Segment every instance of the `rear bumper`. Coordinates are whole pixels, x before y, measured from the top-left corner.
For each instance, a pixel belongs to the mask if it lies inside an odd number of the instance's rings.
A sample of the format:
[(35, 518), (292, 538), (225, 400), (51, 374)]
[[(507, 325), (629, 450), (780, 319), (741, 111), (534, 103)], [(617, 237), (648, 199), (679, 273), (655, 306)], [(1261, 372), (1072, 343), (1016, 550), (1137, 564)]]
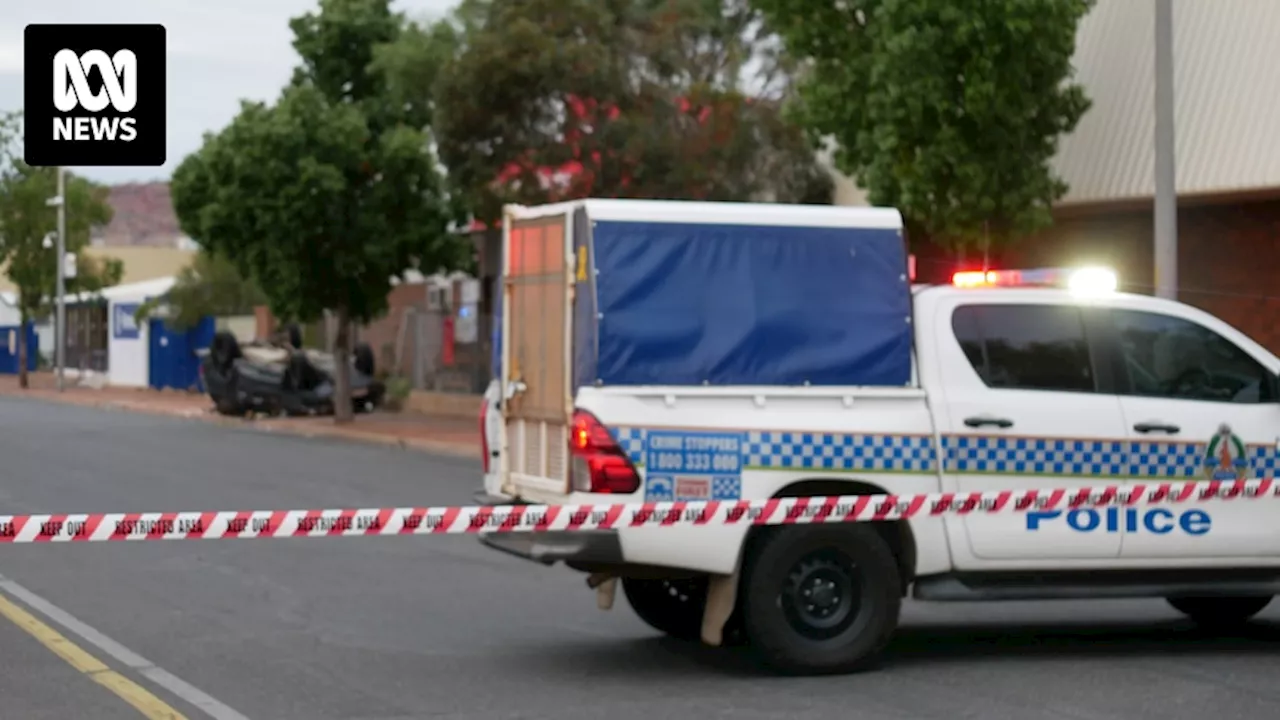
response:
[[(564, 562), (570, 565), (617, 565), (623, 563), (623, 552), (616, 530), (592, 530), (525, 533), (484, 533), (479, 540), (489, 548), (524, 559), (548, 565)], [(475, 501), (482, 505), (526, 504), (510, 499), (479, 492), (475, 496)]]
[(615, 531), (593, 531), (526, 533), (489, 533), (481, 536), (481, 542), (490, 548), (528, 560), (548, 565), (563, 562), (572, 565), (617, 565), (623, 562), (621, 545)]

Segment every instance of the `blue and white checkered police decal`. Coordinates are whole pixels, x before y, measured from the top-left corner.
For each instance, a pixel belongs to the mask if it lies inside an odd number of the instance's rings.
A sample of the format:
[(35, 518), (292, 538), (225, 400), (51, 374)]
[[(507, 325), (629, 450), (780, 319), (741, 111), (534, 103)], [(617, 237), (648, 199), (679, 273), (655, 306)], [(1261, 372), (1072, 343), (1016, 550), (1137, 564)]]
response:
[(741, 497), (741, 482), (742, 462), (745, 433), (665, 430), (650, 430), (645, 433), (643, 445), (646, 474), (646, 502), (671, 501), (736, 500)]
[(610, 432), (631, 461), (638, 466), (642, 466), (644, 462), (644, 455), (645, 429), (636, 427), (611, 427)]
[[(1207, 443), (964, 435), (943, 435), (942, 446), (947, 472), (982, 474), (1045, 475), (1109, 478), (1164, 479), (1190, 479), (1205, 476)], [(924, 435), (855, 434), (784, 431), (749, 431), (744, 434), (743, 467), (749, 470), (824, 470), (873, 473), (936, 473), (938, 460), (931, 437)], [(1280, 468), (1280, 454), (1273, 445), (1244, 445), (1249, 477), (1275, 478)], [(613, 429), (615, 438), (637, 466), (646, 464), (646, 439), (648, 432), (669, 432), (631, 427)]]
[(943, 444), (946, 460), (946, 470), (953, 473), (1037, 475), (1119, 477), (1124, 475), (1129, 455), (1128, 442), (1120, 440), (1089, 440), (1032, 438), (997, 436), (958, 435), (943, 437)]
[[(1183, 442), (1136, 441), (1128, 443), (1129, 458), (1125, 473), (1128, 477), (1141, 478), (1185, 478), (1190, 479), (1203, 474), (1205, 443)], [(1258, 448), (1259, 469), (1266, 463), (1265, 448)]]
[[(936, 456), (931, 437), (926, 435), (857, 434), (774, 431), (748, 431), (743, 433), (729, 433), (743, 437), (742, 465), (747, 469), (779, 470), (802, 469), (856, 470), (871, 472), (935, 472)], [(614, 437), (633, 462), (639, 465), (648, 465), (646, 449), (648, 435), (655, 433), (684, 432), (630, 427), (612, 428)]]
[(931, 436), (924, 435), (858, 434), (754, 431), (747, 434), (746, 465), (750, 468), (777, 470), (802, 469), (856, 470), (872, 472), (930, 473), (936, 470), (936, 454)]
[[(943, 437), (948, 472), (963, 473), (1074, 476), (1110, 479), (1124, 478), (1147, 479), (1192, 479), (1205, 475), (1206, 443), (1180, 442), (1028, 438), (965, 435)], [(1280, 464), (1275, 448), (1268, 445), (1245, 446), (1243, 454), (1247, 459), (1247, 477), (1274, 478)]]
[(715, 476), (712, 480), (712, 499), (719, 500), (736, 500), (741, 498), (741, 480), (740, 476)]

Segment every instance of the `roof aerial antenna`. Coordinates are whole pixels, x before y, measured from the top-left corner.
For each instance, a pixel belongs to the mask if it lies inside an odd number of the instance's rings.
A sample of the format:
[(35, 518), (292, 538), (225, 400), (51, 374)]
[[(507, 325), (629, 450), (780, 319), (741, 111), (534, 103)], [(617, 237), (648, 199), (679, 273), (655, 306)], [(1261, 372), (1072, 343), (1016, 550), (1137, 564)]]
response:
[(989, 221), (984, 220), (983, 251), (983, 261), (982, 268), (984, 275), (990, 268), (989, 258), (990, 252)]

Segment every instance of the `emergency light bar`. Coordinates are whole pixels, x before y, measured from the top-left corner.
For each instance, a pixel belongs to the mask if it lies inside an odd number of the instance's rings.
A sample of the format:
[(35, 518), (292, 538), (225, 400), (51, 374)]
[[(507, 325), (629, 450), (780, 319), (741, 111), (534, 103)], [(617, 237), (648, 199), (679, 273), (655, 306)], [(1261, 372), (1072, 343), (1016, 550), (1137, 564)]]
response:
[(1099, 293), (1114, 292), (1119, 285), (1115, 272), (1105, 268), (1044, 268), (1042, 269), (970, 271), (957, 272), (953, 275), (952, 284), (957, 287), (1061, 287), (1082, 293)]

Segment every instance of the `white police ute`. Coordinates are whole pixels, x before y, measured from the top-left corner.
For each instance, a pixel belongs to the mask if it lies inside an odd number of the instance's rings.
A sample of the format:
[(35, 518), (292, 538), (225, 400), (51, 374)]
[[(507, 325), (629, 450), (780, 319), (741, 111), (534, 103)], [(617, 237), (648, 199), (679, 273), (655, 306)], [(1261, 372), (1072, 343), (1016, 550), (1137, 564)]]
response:
[[(1103, 269), (965, 272), (945, 286), (911, 286), (900, 214), (893, 209), (650, 201), (586, 200), (505, 210), (501, 373), (487, 396), (484, 503), (572, 504), (1074, 488), (1174, 481), (1274, 477), (1280, 440), (1280, 359), (1233, 327), (1190, 305), (1117, 291), (1115, 275)], [(664, 633), (716, 645), (740, 638), (779, 671), (816, 673), (857, 670), (872, 664), (895, 630), (903, 597), (940, 601), (1160, 597), (1201, 624), (1240, 623), (1263, 609), (1280, 590), (1280, 526), (1273, 501), (1191, 501), (1178, 504), (917, 516), (893, 522), (759, 526), (736, 524), (484, 535), (487, 546), (544, 564), (561, 562), (586, 574), (607, 608), (618, 583), (639, 618)]]

